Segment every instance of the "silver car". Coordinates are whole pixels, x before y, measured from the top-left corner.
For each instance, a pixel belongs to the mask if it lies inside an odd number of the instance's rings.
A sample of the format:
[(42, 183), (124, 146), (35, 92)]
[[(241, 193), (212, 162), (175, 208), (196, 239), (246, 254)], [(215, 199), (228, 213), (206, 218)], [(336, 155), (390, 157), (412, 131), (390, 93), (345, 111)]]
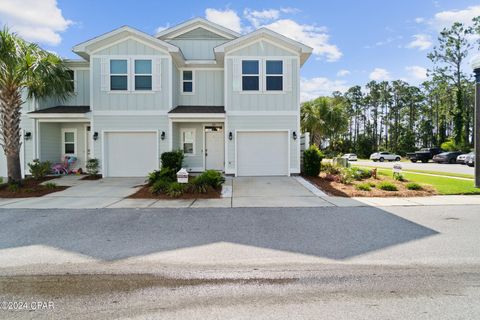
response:
[(358, 159), (356, 154), (352, 153), (349, 153), (345, 154), (341, 157), (347, 159), (349, 161), (357, 161)]
[(399, 155), (383, 151), (385, 152), (378, 152), (371, 154), (370, 159), (370, 160), (382, 162), (387, 161), (400, 161), (401, 159), (401, 157)]
[(456, 159), (456, 163), (461, 164), (466, 164), (466, 160), (470, 155), (474, 155), (474, 153), (473, 152), (469, 152), (471, 153), (463, 154), (459, 155)]

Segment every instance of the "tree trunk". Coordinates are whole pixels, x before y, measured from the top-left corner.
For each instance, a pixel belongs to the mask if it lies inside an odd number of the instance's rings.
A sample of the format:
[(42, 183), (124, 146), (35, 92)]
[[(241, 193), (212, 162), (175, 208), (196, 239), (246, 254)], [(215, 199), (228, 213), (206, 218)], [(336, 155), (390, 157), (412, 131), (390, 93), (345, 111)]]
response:
[(22, 178), (20, 160), (20, 148), (21, 144), (20, 139), (20, 132), (21, 110), (22, 101), (19, 88), (13, 87), (12, 88), (7, 87), (0, 89), (0, 137), (1, 145), (3, 148), (6, 156), (8, 173), (8, 181), (12, 183), (20, 183)]

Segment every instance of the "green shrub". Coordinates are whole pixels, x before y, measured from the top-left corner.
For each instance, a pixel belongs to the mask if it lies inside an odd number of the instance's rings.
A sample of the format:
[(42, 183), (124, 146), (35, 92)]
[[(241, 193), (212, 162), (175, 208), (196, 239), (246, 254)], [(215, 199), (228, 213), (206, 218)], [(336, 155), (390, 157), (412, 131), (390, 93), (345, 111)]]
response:
[(42, 162), (38, 160), (40, 159), (34, 159), (31, 163), (27, 163), (31, 174), (35, 180), (40, 180), (46, 176), (51, 170), (51, 163), (48, 161)]
[(184, 156), (183, 152), (180, 150), (176, 150), (178, 151), (174, 151), (166, 152), (162, 153), (161, 158), (162, 168), (170, 168), (177, 172), (182, 168)]
[(371, 178), (372, 174), (371, 170), (367, 169), (357, 168), (358, 167), (353, 167), (349, 169), (344, 169), (346, 170), (350, 170), (351, 172), (352, 178), (356, 180), (362, 180), (366, 179)]
[(373, 182), (369, 182), (368, 184), (371, 188), (375, 188), (376, 186), (377, 185)]
[(47, 182), (49, 183), (45, 183), (44, 186), (48, 189), (53, 189), (57, 188), (57, 184), (52, 182)]
[(171, 184), (174, 182), (164, 178), (163, 179), (159, 179), (152, 183), (151, 188), (150, 186), (150, 191), (155, 194), (164, 193), (166, 192), (170, 185)]
[(201, 193), (206, 193), (209, 187), (215, 189), (219, 189), (225, 181), (225, 179), (221, 173), (217, 171), (213, 170), (207, 170), (198, 176), (192, 181), (191, 186), (194, 192)]
[(407, 189), (410, 190), (421, 190), (423, 189), (421, 185), (417, 183), (413, 182), (409, 182), (411, 183), (406, 184)]
[(332, 164), (332, 163), (326, 162), (328, 163), (323, 163), (321, 166), (321, 171), (323, 171), (327, 174), (336, 175), (340, 173), (341, 171), (341, 167)]
[(398, 181), (406, 181), (405, 176), (404, 178), (403, 174), (399, 173), (394, 173), (393, 176), (394, 179)]
[(162, 167), (162, 169), (158, 170), (156, 170), (148, 174), (148, 178), (147, 179), (148, 185), (153, 185), (156, 181), (161, 180), (166, 180), (170, 182), (174, 182), (176, 179), (176, 173), (175, 169), (172, 169), (168, 167)]
[(100, 168), (99, 160), (95, 158), (91, 159), (89, 159), (86, 164), (86, 170), (88, 175), (91, 176), (97, 176), (99, 172), (99, 166)]
[(389, 182), (385, 181), (380, 183), (377, 185), (377, 188), (385, 191), (396, 191), (398, 190), (396, 186)]
[(7, 187), (7, 191), (10, 192), (15, 193), (20, 191), (20, 185), (17, 183), (9, 183)]
[(364, 184), (360, 184), (356, 185), (356, 189), (358, 190), (365, 191), (371, 191), (371, 188), (369, 184), (367, 183), (362, 183)]
[(352, 171), (346, 168), (340, 171), (339, 178), (340, 183), (345, 184), (351, 184), (354, 179), (352, 173)]
[(449, 139), (441, 144), (441, 149), (445, 150), (446, 151), (455, 151), (457, 150), (457, 146), (455, 144), (454, 140), (450, 138), (451, 139)]
[(180, 197), (185, 191), (186, 186), (185, 184), (181, 184), (177, 182), (172, 182), (168, 187), (166, 191), (166, 194), (171, 197), (174, 198)]
[(3, 177), (0, 177), (0, 185), (3, 184)]
[(311, 145), (308, 149), (304, 151), (303, 166), (303, 170), (305, 175), (310, 176), (315, 176), (315, 177), (319, 175), (321, 167), (321, 162), (324, 157), (323, 153), (320, 151), (316, 145)]

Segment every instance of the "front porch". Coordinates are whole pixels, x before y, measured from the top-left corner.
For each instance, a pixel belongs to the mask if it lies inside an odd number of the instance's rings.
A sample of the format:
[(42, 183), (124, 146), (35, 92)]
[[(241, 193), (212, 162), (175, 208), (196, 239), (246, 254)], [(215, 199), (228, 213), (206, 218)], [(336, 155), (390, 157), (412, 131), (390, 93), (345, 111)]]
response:
[(225, 172), (225, 142), (227, 138), (225, 128), (225, 113), (223, 107), (208, 107), (180, 106), (170, 111), (169, 115), (171, 144), (171, 150), (182, 150), (184, 153), (184, 167), (191, 172), (199, 172), (212, 169)]

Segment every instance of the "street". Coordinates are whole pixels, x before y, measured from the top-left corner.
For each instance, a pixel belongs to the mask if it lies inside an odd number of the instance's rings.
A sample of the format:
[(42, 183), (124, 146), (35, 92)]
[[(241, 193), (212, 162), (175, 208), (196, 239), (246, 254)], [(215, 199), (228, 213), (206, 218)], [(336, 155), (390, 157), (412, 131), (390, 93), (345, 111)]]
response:
[(2, 319), (79, 319), (86, 318), (109, 319), (241, 319), (250, 318), (273, 319), (316, 319), (320, 316), (331, 319), (472, 319), (480, 317), (480, 252), (479, 247), (480, 205), (406, 207), (241, 208), (235, 209), (140, 209), (54, 210), (0, 209), (0, 222), (4, 228), (0, 236), (0, 293), (3, 301), (39, 301), (53, 304), (54, 309), (38, 310), (0, 310)]
[[(431, 161), (427, 163), (416, 162), (418, 163), (406, 162), (399, 162), (404, 170), (416, 170), (433, 171), (449, 173), (464, 174), (474, 174), (474, 168), (466, 165), (458, 164), (443, 164), (435, 163)], [(363, 165), (370, 166), (374, 166), (380, 168), (393, 168), (393, 165), (397, 162), (374, 162), (370, 160), (351, 161), (351, 165), (357, 165), (361, 166)]]

